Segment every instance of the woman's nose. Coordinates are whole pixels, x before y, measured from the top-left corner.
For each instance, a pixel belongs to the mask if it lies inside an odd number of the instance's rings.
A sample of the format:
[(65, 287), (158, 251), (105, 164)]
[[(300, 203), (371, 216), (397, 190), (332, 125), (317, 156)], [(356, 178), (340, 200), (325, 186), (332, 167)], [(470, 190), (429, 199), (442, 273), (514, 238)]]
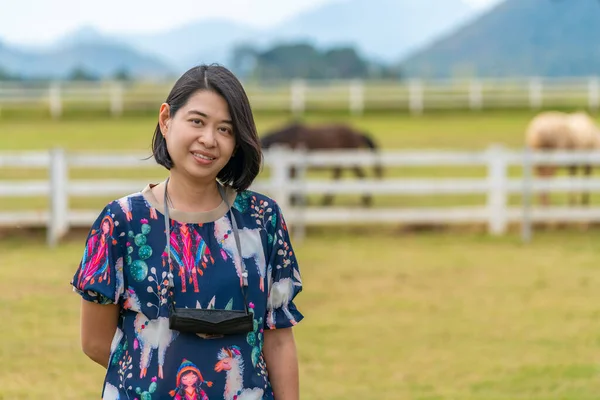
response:
[(216, 145), (216, 134), (214, 130), (211, 126), (207, 126), (206, 129), (203, 129), (198, 139), (198, 141), (202, 143), (204, 146), (209, 147), (215, 147)]

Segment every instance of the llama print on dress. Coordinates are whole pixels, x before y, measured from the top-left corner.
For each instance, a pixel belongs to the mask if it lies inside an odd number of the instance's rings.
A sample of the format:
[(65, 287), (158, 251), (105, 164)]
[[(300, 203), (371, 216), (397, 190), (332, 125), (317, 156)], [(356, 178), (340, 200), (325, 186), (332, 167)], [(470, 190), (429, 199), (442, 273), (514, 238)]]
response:
[(158, 219), (157, 211), (145, 198), (141, 193), (138, 193), (133, 195), (125, 196), (117, 200), (117, 202), (125, 215), (127, 221), (132, 221), (132, 214), (133, 202), (138, 199), (142, 200), (148, 209), (150, 218), (154, 220)]
[(137, 312), (141, 312), (141, 303), (138, 296), (137, 295), (134, 290), (130, 287), (129, 287), (126, 292), (125, 299), (123, 303), (123, 309), (125, 310), (129, 310)]
[(225, 400), (261, 400), (263, 396), (264, 390), (260, 388), (243, 388), (244, 363), (239, 346), (232, 346), (221, 349), (218, 355), (218, 361), (214, 368), (216, 372), (226, 371), (226, 380), (224, 393), (223, 395)]
[(269, 291), (267, 303), (267, 315), (266, 322), (270, 329), (274, 329), (276, 326), (276, 310), (280, 308), (293, 326), (294, 326), (298, 323), (289, 309), (290, 302), (293, 300), (295, 289), (295, 287), (302, 287), (302, 281), (298, 269), (293, 269), (293, 276), (295, 280), (291, 278), (281, 278), (275, 282), (273, 281), (272, 266), (269, 264), (268, 273), (269, 281), (268, 285)]
[(125, 215), (128, 222), (132, 220), (132, 196), (125, 196), (117, 200), (117, 202), (119, 205), (122, 211)]
[(260, 276), (260, 281), (259, 286), (261, 291), (264, 292), (264, 284), (266, 269), (266, 263), (264, 254), (260, 228), (252, 229), (244, 228), (239, 229), (240, 242), (242, 254), (240, 258), (229, 218), (224, 217), (215, 222), (215, 236), (221, 247), (221, 254), (224, 260), (232, 258), (240, 281), (240, 285), (243, 285), (242, 270), (242, 265), (243, 259), (253, 259)]
[(154, 350), (158, 350), (158, 374), (159, 378), (163, 379), (163, 367), (165, 359), (165, 354), (168, 348), (178, 334), (177, 331), (169, 330), (169, 319), (165, 317), (160, 317), (156, 319), (150, 320), (142, 313), (138, 313), (134, 322), (136, 337), (134, 344), (134, 351), (139, 346), (141, 350), (140, 361), (140, 378), (144, 378), (147, 374), (147, 370), (151, 362)]
[(105, 385), (102, 400), (120, 400), (120, 397), (119, 392), (117, 388), (111, 384), (107, 382)]

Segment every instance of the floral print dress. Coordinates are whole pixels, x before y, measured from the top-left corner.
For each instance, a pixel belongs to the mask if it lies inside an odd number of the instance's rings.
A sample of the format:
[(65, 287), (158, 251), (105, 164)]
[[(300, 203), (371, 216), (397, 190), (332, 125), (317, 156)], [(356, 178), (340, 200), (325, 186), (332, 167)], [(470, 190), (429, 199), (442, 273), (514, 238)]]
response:
[(102, 304), (118, 304), (122, 310), (111, 346), (110, 358), (102, 392), (103, 400), (127, 399), (136, 400), (167, 399), (196, 400), (219, 399), (233, 400), (254, 399), (274, 399), (262, 350), (265, 330), (293, 327), (304, 318), (292, 301), (302, 289), (300, 272), (281, 210), (271, 198), (252, 191), (236, 192), (229, 188), (225, 192), (232, 210), (225, 201), (212, 211), (191, 213), (169, 208), (170, 224), (170, 244), (175, 287), (174, 294), (177, 307), (244, 310), (244, 300), (240, 286), (239, 258), (230, 218), (233, 213), (238, 225), (243, 259), (248, 275), (247, 299), (254, 318), (254, 330), (246, 334), (221, 336), (184, 333), (168, 329), (168, 274), (166, 230), (162, 206), (155, 197), (150, 183), (141, 191), (111, 202), (100, 213), (89, 232), (81, 260), (71, 282), (74, 290), (86, 300)]

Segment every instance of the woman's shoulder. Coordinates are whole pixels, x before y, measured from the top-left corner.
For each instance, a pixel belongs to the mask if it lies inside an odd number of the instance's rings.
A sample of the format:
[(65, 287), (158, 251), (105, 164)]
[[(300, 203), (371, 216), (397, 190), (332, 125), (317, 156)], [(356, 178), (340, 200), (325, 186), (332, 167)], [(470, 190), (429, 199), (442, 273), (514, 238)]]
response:
[(276, 201), (267, 195), (251, 190), (245, 190), (237, 193), (233, 207), (240, 213), (264, 228), (270, 230), (275, 227), (277, 222), (280, 218), (281, 211)]
[(121, 223), (125, 223), (130, 221), (133, 219), (146, 218), (157, 219), (156, 209), (147, 200), (144, 196), (142, 191), (136, 191), (120, 197), (112, 199), (107, 203), (105, 205), (101, 212), (104, 215), (110, 215), (112, 219)]
[(237, 194), (236, 201), (242, 199), (248, 199), (255, 198), (260, 201), (267, 201), (271, 203), (277, 203), (274, 199), (263, 193), (248, 189), (236, 193)]
[(237, 193), (233, 206), (239, 211), (243, 213), (252, 212), (259, 210), (264, 210), (261, 212), (279, 212), (279, 206), (275, 200), (267, 195), (262, 193), (251, 190), (245, 190)]

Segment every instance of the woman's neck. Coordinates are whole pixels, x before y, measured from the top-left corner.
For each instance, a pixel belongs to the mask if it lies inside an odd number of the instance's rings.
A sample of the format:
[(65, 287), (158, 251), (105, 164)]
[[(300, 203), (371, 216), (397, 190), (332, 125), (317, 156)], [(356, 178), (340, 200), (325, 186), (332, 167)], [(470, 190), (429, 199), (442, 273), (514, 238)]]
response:
[[(205, 182), (194, 182), (184, 178), (178, 174), (171, 173), (168, 183), (167, 191), (169, 207), (185, 212), (202, 212), (209, 211), (218, 207), (222, 200), (220, 193), (218, 189), (216, 180)], [(161, 202), (164, 198), (164, 186), (161, 191)]]

